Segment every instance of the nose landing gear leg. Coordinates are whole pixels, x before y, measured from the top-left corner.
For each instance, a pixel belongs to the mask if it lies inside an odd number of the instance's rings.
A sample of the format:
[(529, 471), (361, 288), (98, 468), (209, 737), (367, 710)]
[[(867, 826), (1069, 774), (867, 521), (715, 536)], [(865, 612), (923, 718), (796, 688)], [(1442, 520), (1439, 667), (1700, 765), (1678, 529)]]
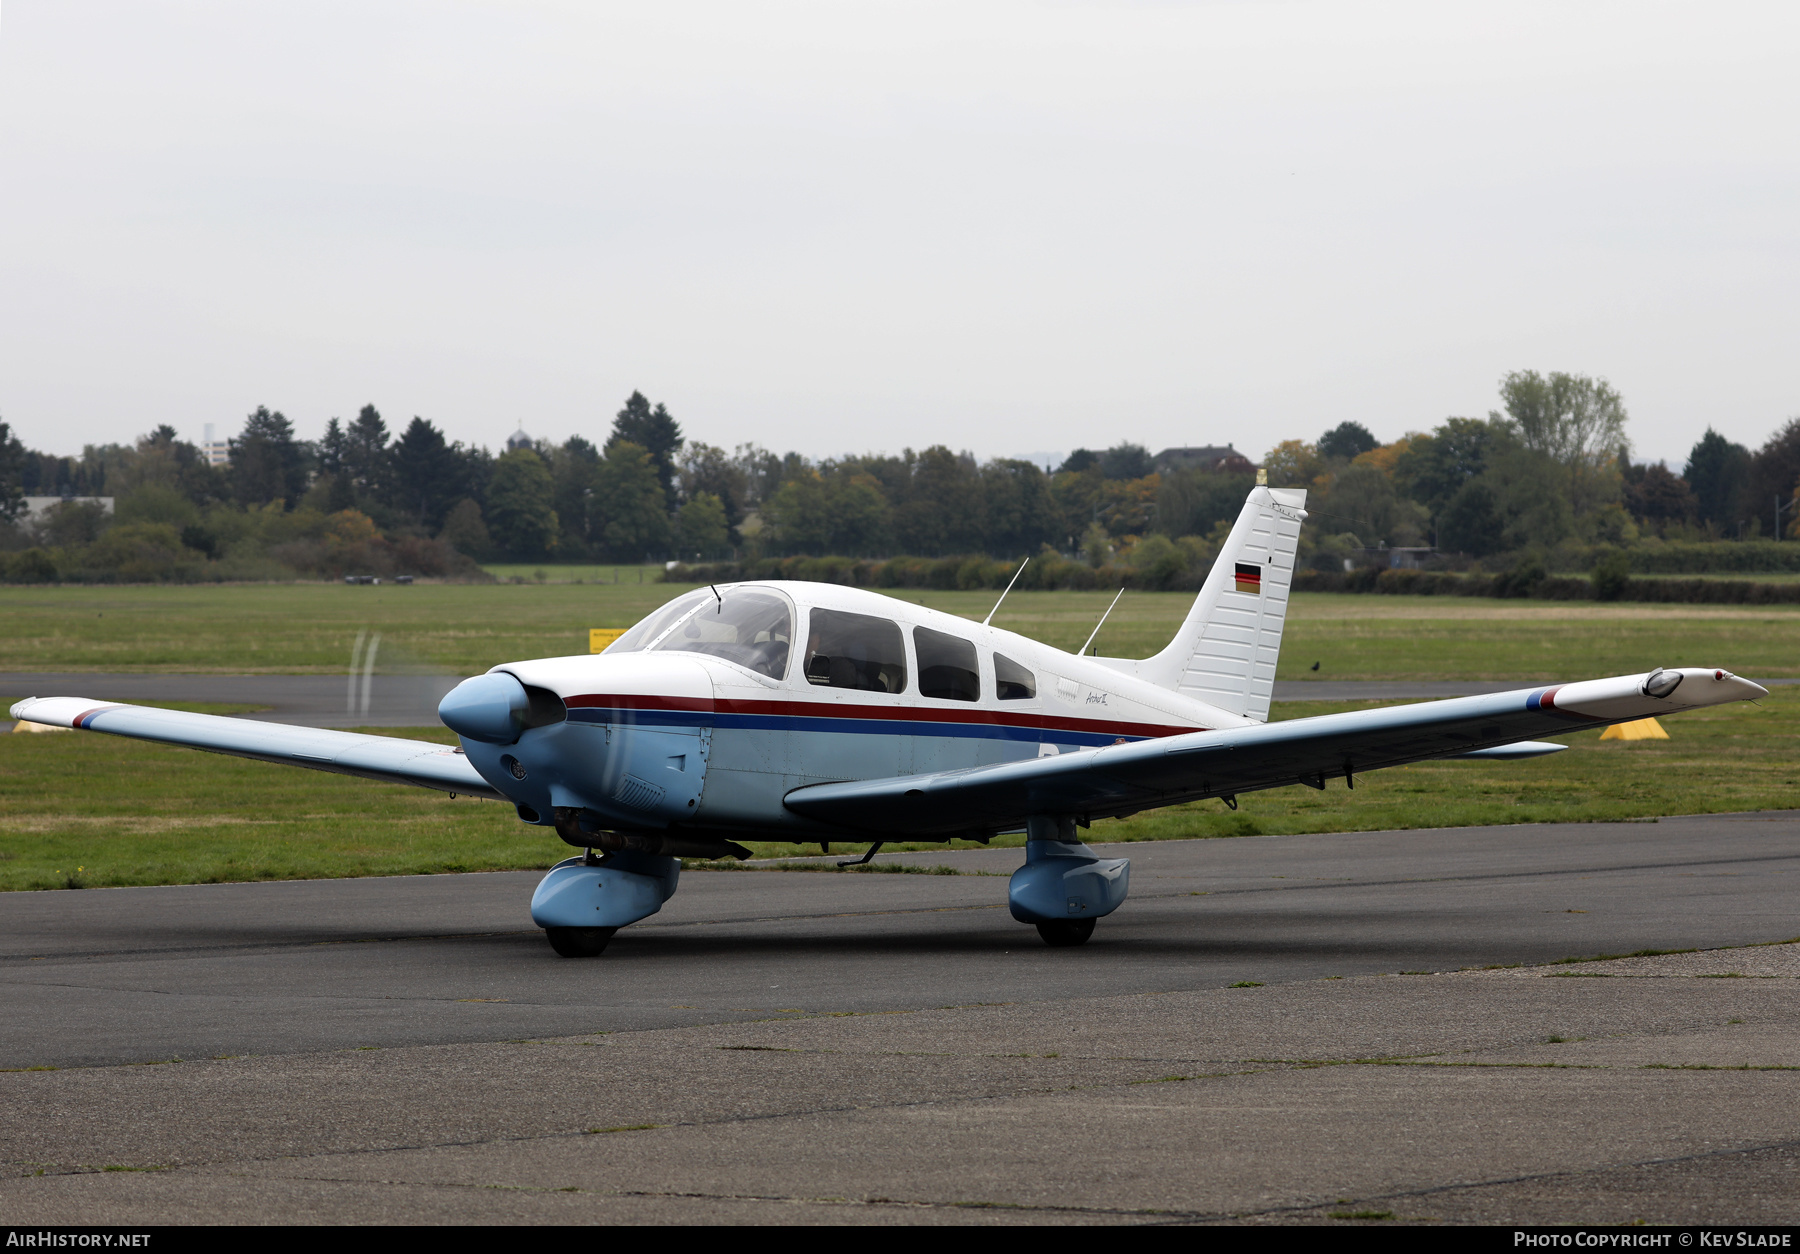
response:
[(565, 958), (595, 957), (602, 953), (619, 928), (654, 914), (676, 890), (681, 863), (674, 857), (621, 850), (596, 861), (589, 852), (557, 864), (535, 889), (531, 908), (532, 921), (542, 928), (555, 952)]

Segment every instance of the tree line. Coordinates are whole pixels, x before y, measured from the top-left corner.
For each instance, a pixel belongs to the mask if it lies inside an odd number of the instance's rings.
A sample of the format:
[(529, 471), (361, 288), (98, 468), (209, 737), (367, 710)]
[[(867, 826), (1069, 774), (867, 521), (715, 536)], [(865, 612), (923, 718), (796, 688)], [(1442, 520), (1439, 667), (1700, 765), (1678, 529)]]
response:
[(1265, 459), (1271, 481), (1312, 487), (1313, 544), (1326, 552), (1379, 545), (1427, 547), (1449, 557), (1489, 558), (1529, 550), (1603, 546), (1619, 547), (1796, 536), (1795, 497), (1800, 490), (1800, 419), (1789, 419), (1754, 453), (1709, 428), (1691, 449), (1682, 471), (1633, 459), (1623, 398), (1606, 381), (1572, 374), (1523, 371), (1505, 375), (1499, 388), (1502, 407), (1483, 418), (1451, 417), (1428, 432), (1413, 432), (1385, 445), (1357, 423), (1340, 424), (1316, 443), (1282, 442)]
[[(750, 562), (773, 559), (1057, 555), (1096, 570), (1119, 567), (1172, 587), (1209, 565), (1254, 479), (1248, 472), (1156, 469), (1148, 449), (1132, 442), (1076, 451), (1055, 468), (1007, 458), (984, 462), (945, 447), (814, 459), (745, 443), (731, 450), (688, 439), (667, 408), (634, 391), (604, 431), (555, 443), (520, 439), (501, 453), (449, 440), (431, 421), (415, 416), (395, 438), (375, 405), (305, 441), (282, 413), (260, 406), (248, 415), (220, 467), (165, 425), (129, 445), (88, 445), (77, 458), (27, 450), (0, 421), (0, 537), (12, 577), (119, 578), (255, 578), (370, 570), (478, 577), (477, 561)], [(1262, 459), (1270, 484), (1308, 487), (1313, 521), (1303, 534), (1303, 561), (1330, 570), (1389, 546), (1436, 550), (1438, 562), (1480, 562), (1519, 552), (1793, 535), (1800, 478), (1800, 419), (1790, 420), (1754, 452), (1708, 429), (1680, 471), (1632, 460), (1624, 400), (1604, 379), (1520, 370), (1501, 379), (1498, 407), (1484, 418), (1456, 417), (1385, 444), (1359, 423), (1340, 422), (1315, 441), (1282, 441)], [(21, 523), (23, 496), (115, 497), (117, 513), (63, 504), (28, 528)]]

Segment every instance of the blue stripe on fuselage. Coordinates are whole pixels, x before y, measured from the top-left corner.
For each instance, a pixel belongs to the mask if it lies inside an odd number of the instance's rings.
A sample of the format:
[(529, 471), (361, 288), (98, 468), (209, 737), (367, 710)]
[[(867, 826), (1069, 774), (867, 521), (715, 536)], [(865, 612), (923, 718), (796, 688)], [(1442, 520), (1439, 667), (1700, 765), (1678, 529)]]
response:
[(943, 723), (858, 717), (799, 716), (580, 707), (567, 710), (570, 722), (668, 727), (709, 727), (752, 730), (898, 736), (923, 736), (1035, 743), (1075, 744), (1095, 747), (1148, 738), (1047, 728), (1041, 729), (995, 724)]

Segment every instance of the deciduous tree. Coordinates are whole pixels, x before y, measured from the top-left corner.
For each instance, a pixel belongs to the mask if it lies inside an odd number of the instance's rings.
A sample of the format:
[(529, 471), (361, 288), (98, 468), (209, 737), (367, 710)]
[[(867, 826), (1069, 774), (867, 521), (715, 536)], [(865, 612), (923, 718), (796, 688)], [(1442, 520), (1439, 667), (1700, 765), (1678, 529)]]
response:
[(22, 481), (26, 455), (23, 445), (4, 420), (0, 420), (0, 521), (12, 523), (22, 515), (25, 507)]
[(701, 491), (693, 494), (684, 503), (677, 515), (677, 542), (682, 558), (706, 560), (723, 556), (730, 548), (725, 507), (720, 498), (713, 493)]
[(448, 511), (440, 538), (464, 554), (473, 557), (486, 556), (492, 542), (482, 517), (481, 508), (475, 500), (464, 498)]
[(1037, 552), (1046, 543), (1054, 544), (1063, 540), (1068, 529), (1052, 493), (1050, 480), (1033, 462), (999, 458), (980, 467), (984, 541), (978, 550), (1002, 557), (1020, 556)]
[(1288, 440), (1278, 444), (1265, 455), (1264, 467), (1270, 486), (1311, 489), (1318, 478), (1328, 472), (1328, 464), (1316, 445), (1297, 440)]
[(1620, 394), (1604, 380), (1554, 371), (1546, 376), (1531, 370), (1506, 374), (1499, 387), (1506, 412), (1523, 446), (1556, 462), (1566, 470), (1566, 489), (1571, 513), (1578, 518), (1608, 502), (1619, 499), (1622, 485), (1617, 468), (1617, 454), (1630, 446), (1625, 431), (1627, 416)]
[(1325, 458), (1338, 461), (1349, 461), (1361, 454), (1379, 447), (1379, 442), (1365, 426), (1353, 421), (1345, 421), (1323, 434), (1316, 445), (1319, 454)]
[(1099, 457), (1099, 464), (1102, 472), (1107, 479), (1116, 481), (1140, 479), (1152, 473), (1154, 468), (1151, 456), (1144, 446), (1128, 442), (1123, 442), (1104, 451)]
[(679, 458), (678, 485), (680, 497), (690, 501), (702, 494), (711, 494), (720, 501), (730, 530), (734, 532), (747, 513), (750, 499), (749, 478), (741, 457), (735, 458), (724, 449), (697, 441), (686, 442)]
[(1424, 537), (1428, 526), (1428, 517), (1422, 505), (1399, 496), (1392, 481), (1372, 465), (1352, 464), (1336, 474), (1324, 507), (1331, 515), (1333, 529), (1350, 528), (1366, 545), (1417, 546)]
[(532, 449), (522, 448), (507, 452), (496, 459), (487, 495), (487, 515), (490, 531), (499, 544), (515, 557), (533, 559), (547, 556), (555, 549), (559, 533), (559, 525), (553, 502), (553, 484), (549, 470), (540, 456)]
[(1625, 471), (1625, 503), (1631, 514), (1643, 524), (1660, 529), (1669, 525), (1693, 521), (1697, 510), (1697, 501), (1686, 480), (1676, 475), (1661, 463), (1628, 467)]
[[(1800, 492), (1800, 417), (1790, 419), (1753, 455), (1746, 511), (1765, 519), (1774, 528), (1777, 501), (1785, 508)], [(1790, 533), (1796, 522), (1795, 514), (1800, 511), (1788, 510), (1781, 515), (1782, 523), (1779, 531), (1770, 531), (1775, 535)]]
[(596, 473), (591, 527), (604, 551), (612, 560), (637, 562), (666, 553), (670, 543), (670, 521), (656, 469), (647, 450), (633, 442), (619, 438), (610, 443)]
[(1242, 508), (1246, 494), (1254, 484), (1254, 476), (1212, 471), (1177, 471), (1159, 476), (1155, 518), (1157, 530), (1173, 538), (1189, 535), (1207, 535), (1221, 519), (1235, 519)]
[(1397, 486), (1403, 494), (1424, 505), (1435, 518), (1464, 486), (1486, 471), (1488, 454), (1504, 433), (1487, 420), (1452, 416), (1428, 434), (1412, 438), (1406, 450), (1395, 459), (1393, 474)]
[(597, 490), (601, 454), (590, 442), (579, 436), (571, 436), (560, 448), (548, 449), (548, 461), (555, 486), (554, 499), (560, 526), (562, 556), (566, 558), (587, 557), (590, 546), (598, 541), (594, 497)]

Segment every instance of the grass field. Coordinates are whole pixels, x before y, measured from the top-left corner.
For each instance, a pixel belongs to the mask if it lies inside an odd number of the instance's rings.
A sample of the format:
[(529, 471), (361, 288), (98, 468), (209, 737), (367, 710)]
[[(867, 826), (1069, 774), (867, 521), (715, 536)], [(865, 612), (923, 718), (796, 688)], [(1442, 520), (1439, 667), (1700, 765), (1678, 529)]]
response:
[[(381, 631), (383, 660), (467, 675), (508, 660), (586, 652), (588, 627), (626, 627), (686, 586), (621, 584), (347, 586), (312, 584), (199, 587), (9, 587), (0, 593), (0, 671), (335, 673), (346, 668), (359, 630)], [(1293, 602), (1279, 674), (1282, 679), (1566, 679), (1680, 664), (1723, 666), (1749, 676), (1800, 677), (1800, 606), (1645, 605), (1299, 594)], [(1112, 598), (1104, 592), (1023, 592), (1010, 595), (995, 622), (1067, 650), (1080, 646)], [(1187, 594), (1127, 593), (1096, 642), (1102, 653), (1144, 657), (1166, 644), (1192, 602)], [(902, 598), (979, 620), (992, 608), (994, 593), (904, 592)]]
[[(321, 877), (546, 867), (568, 852), (557, 839), (494, 803), (78, 733), (0, 736), (0, 889)], [(683, 588), (656, 584), (367, 587), (281, 585), (210, 588), (7, 588), (0, 603), (0, 670), (339, 672), (359, 629), (384, 631), (383, 650), (447, 672), (470, 673), (505, 659), (584, 651), (588, 626), (625, 626)], [(1131, 840), (1551, 821), (1591, 821), (1800, 806), (1800, 689), (1782, 688), (1763, 704), (1697, 712), (1669, 720), (1670, 742), (1600, 743), (1597, 732), (1573, 736), (1569, 752), (1532, 763), (1427, 763), (1362, 777), (1355, 791), (1290, 788), (1245, 796), (1235, 815), (1213, 801), (1095, 825), (1091, 840)], [(1283, 678), (1489, 678), (1531, 681), (1625, 672), (1658, 664), (1722, 665), (1755, 677), (1799, 674), (1800, 608), (1602, 605), (1309, 594), (1294, 603), (1281, 672)], [(1064, 647), (1078, 646), (1110, 598), (1100, 593), (1030, 593), (1011, 596), (997, 623)], [(1127, 594), (1100, 637), (1104, 652), (1143, 656), (1164, 644), (1192, 601), (1186, 595)], [(907, 598), (979, 620), (993, 604), (991, 593), (907, 593)], [(1277, 719), (1357, 707), (1293, 701), (1276, 706)], [(447, 742), (449, 733), (435, 728), (393, 733)], [(767, 847), (762, 853), (817, 853), (816, 848)]]

